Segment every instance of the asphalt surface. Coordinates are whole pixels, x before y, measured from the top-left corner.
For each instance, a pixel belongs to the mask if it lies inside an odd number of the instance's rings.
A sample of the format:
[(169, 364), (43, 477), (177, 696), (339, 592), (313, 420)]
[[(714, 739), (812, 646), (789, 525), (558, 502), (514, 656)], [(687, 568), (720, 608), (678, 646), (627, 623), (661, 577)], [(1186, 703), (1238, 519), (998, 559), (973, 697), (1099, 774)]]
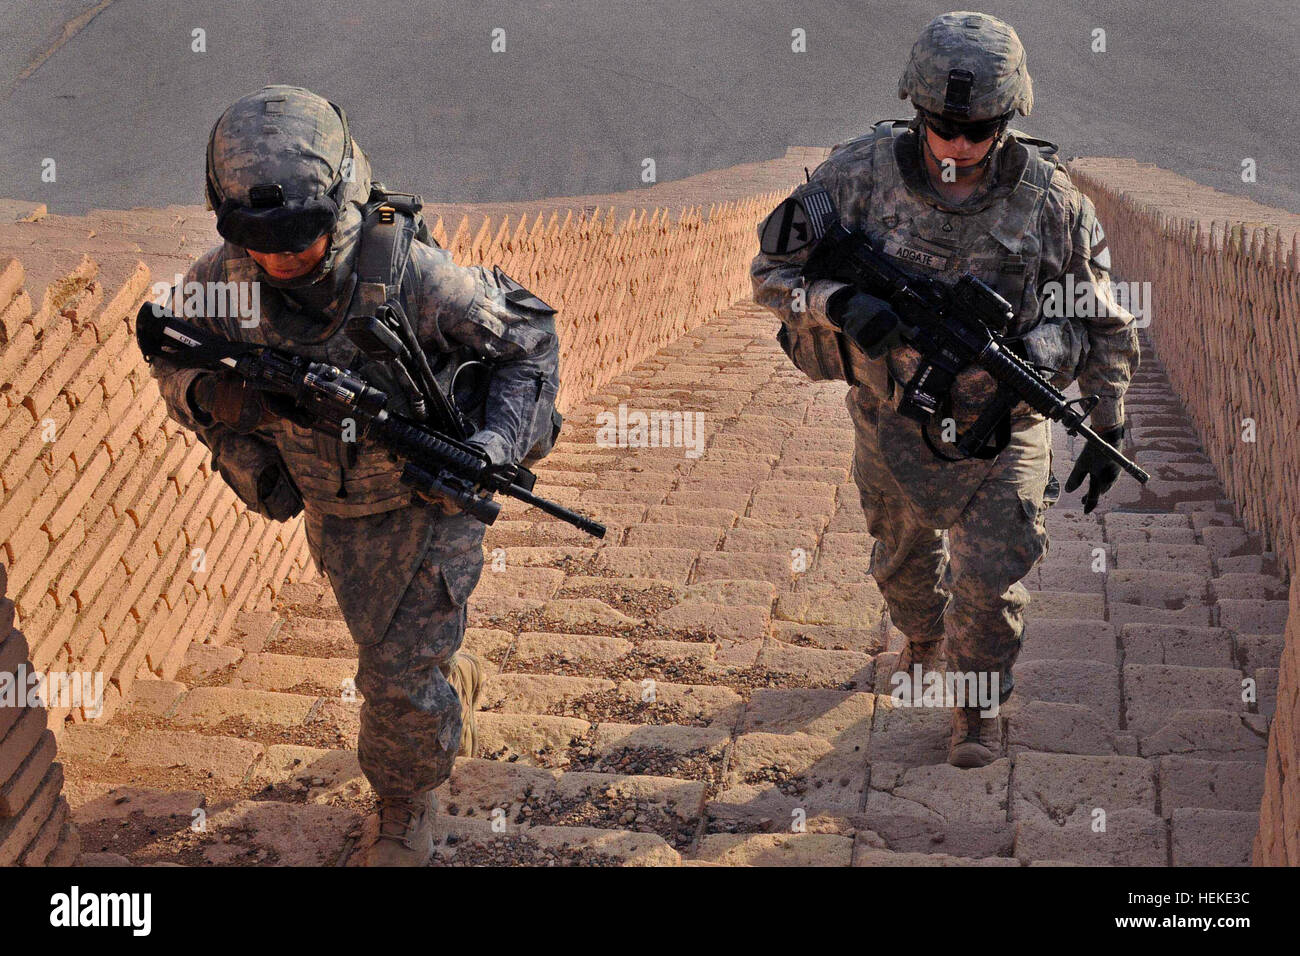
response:
[[(781, 154), (787, 145), (828, 145), (853, 137), (877, 120), (911, 112), (896, 96), (896, 82), (912, 43), (928, 19), (950, 7), (916, 0), (796, 3), (773, 0), (495, 0), (447, 2), (256, 0), (56, 0), (40, 4), (0, 1), (0, 196), (45, 202), (54, 212), (202, 202), (202, 154), (211, 123), (231, 101), (272, 81), (306, 86), (341, 103), (383, 181), (439, 201), (498, 201), (613, 192), (642, 186), (643, 159), (654, 159), (659, 182)], [(1015, 25), (1027, 47), (1038, 103), (1021, 128), (1061, 144), (1063, 155), (1125, 155), (1164, 166), (1214, 187), (1300, 213), (1300, 171), (1292, 161), (1300, 110), (1294, 91), (1300, 36), (1300, 5), (1293, 0), (1111, 0), (1013, 0), (984, 7)], [(791, 30), (806, 29), (808, 53), (791, 53)], [(57, 182), (41, 182), (42, 161), (54, 159)], [(1258, 182), (1242, 183), (1242, 161), (1256, 163)], [(490, 52), (491, 33), (505, 30), (506, 51)], [(1090, 49), (1097, 27), (1106, 31), (1107, 53)], [(195, 29), (205, 30), (206, 53), (190, 50)]]

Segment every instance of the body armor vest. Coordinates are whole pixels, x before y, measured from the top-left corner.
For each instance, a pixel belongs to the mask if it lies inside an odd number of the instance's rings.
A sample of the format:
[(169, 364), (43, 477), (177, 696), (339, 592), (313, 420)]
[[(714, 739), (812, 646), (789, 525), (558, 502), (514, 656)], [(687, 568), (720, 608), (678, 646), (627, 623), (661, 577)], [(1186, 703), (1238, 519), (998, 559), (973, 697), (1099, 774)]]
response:
[[(345, 517), (357, 517), (391, 510), (411, 504), (415, 494), (400, 481), (401, 470), (376, 443), (341, 440), (282, 419), (266, 427), (305, 503), (318, 512)], [(343, 332), (346, 318), (369, 304), (360, 296), (365, 284), (354, 282), (350, 306), (327, 323), (295, 310), (277, 289), (261, 284), (260, 321), (253, 327), (226, 330), (231, 337), (293, 351), (310, 359), (352, 369), (389, 395), (389, 410), (409, 415), (412, 409), (394, 373), (386, 363), (370, 360)], [(232, 258), (223, 263), (224, 281), (247, 282), (259, 281), (261, 273), (251, 257)], [(455, 364), (444, 364), (442, 374), (434, 373), (445, 389)]]
[[(1038, 324), (1040, 307), (1037, 285), (1042, 246), (1037, 227), (1056, 165), (1050, 157), (1056, 148), (1013, 132), (1029, 149), (1023, 174), (1008, 195), (972, 212), (951, 211), (928, 202), (906, 183), (897, 155), (898, 138), (907, 128), (905, 121), (879, 123), (870, 135), (868, 148), (873, 169), (873, 186), (867, 208), (859, 212), (862, 218), (845, 224), (868, 233), (907, 270), (951, 282), (967, 271), (991, 286), (1017, 310), (1009, 328), (996, 330), (1014, 340)], [(869, 387), (883, 400), (893, 405), (900, 387), (911, 379), (922, 359), (911, 346), (900, 346), (887, 356), (888, 377), (882, 374), (880, 362), (870, 363), (849, 348), (851, 370), (860, 383)], [(991, 377), (978, 368), (969, 368), (960, 374), (951, 391), (951, 415), (962, 430), (970, 425), (997, 390)], [(1023, 428), (1042, 420), (1022, 404), (1013, 414), (1013, 427)]]

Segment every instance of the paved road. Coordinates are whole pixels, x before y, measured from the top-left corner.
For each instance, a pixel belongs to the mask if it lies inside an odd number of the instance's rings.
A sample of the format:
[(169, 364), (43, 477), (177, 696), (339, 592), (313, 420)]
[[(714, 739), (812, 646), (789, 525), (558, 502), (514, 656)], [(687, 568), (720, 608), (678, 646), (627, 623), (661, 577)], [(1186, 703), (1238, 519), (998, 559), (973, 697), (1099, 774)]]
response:
[[(201, 155), (210, 124), (229, 102), (269, 81), (303, 84), (341, 102), (385, 179), (443, 201), (493, 201), (612, 192), (639, 186), (643, 158), (654, 158), (660, 181), (781, 154), (787, 145), (828, 144), (850, 137), (878, 118), (902, 114), (893, 86), (916, 33), (943, 5), (912, 0), (826, 0), (801, 11), (776, 0), (493, 0), (408, 4), (394, 1), (198, 0), (182, 5), (136, 0), (59, 0), (41, 5), (6, 3), (0, 16), (0, 195), (41, 200), (57, 212), (201, 201)], [(1289, 73), (1300, 45), (1300, 7), (1291, 0), (1242, 0), (1227, 7), (1208, 0), (1004, 0), (995, 11), (1016, 25), (1028, 47), (1040, 107), (1024, 128), (1062, 143), (1066, 155), (1121, 155), (1161, 164), (1209, 185), (1300, 212), (1300, 171), (1288, 160), (1300, 114)], [(1241, 161), (1248, 156), (1258, 163), (1258, 183), (1241, 183)], [(790, 52), (790, 31), (807, 30), (808, 53)], [(40, 163), (56, 159), (58, 183), (40, 182)], [(1105, 29), (1108, 53), (1089, 50), (1094, 28)], [(490, 53), (491, 31), (505, 30), (506, 52)], [(205, 30), (207, 53), (191, 53), (191, 33)]]

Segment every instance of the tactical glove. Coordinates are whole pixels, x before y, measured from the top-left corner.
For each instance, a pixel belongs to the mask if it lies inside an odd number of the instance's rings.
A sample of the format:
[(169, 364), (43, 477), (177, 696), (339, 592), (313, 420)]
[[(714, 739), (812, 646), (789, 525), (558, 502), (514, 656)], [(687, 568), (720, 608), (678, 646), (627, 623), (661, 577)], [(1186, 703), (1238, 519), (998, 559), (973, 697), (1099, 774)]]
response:
[(906, 328), (888, 303), (881, 299), (855, 290), (852, 294), (833, 298), (827, 315), (839, 326), (844, 334), (872, 359), (878, 359), (905, 342), (902, 333)]
[(202, 414), (195, 415), (204, 424), (203, 418), (226, 425), (236, 432), (247, 434), (274, 417), (263, 401), (259, 390), (247, 387), (246, 383), (241, 379), (223, 373), (206, 373), (197, 377), (190, 387), (191, 408)]
[[(1084, 513), (1088, 515), (1095, 507), (1099, 498), (1109, 490), (1121, 472), (1120, 466), (1106, 457), (1090, 443), (1080, 455), (1063, 488), (1067, 493), (1072, 492), (1079, 486), (1086, 475), (1089, 479), (1088, 488), (1083, 498)], [(1124, 425), (1099, 433), (1099, 437), (1118, 450), (1123, 451)]]

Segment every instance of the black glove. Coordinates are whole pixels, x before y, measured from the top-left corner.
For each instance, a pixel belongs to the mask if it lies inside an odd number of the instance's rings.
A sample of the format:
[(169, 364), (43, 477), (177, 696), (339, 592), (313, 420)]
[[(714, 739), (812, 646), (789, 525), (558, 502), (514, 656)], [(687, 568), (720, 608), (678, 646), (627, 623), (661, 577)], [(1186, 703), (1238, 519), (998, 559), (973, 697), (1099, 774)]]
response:
[[(1084, 513), (1088, 515), (1095, 507), (1099, 498), (1109, 490), (1121, 472), (1120, 466), (1105, 456), (1090, 443), (1080, 455), (1063, 488), (1067, 493), (1072, 492), (1079, 486), (1086, 475), (1089, 479), (1088, 488), (1083, 498)], [(1099, 437), (1119, 451), (1123, 451), (1124, 425), (1099, 433)]]
[(882, 299), (854, 290), (851, 294), (841, 294), (833, 298), (828, 309), (828, 316), (869, 358), (878, 359), (905, 342), (901, 332), (906, 328), (888, 303)]

